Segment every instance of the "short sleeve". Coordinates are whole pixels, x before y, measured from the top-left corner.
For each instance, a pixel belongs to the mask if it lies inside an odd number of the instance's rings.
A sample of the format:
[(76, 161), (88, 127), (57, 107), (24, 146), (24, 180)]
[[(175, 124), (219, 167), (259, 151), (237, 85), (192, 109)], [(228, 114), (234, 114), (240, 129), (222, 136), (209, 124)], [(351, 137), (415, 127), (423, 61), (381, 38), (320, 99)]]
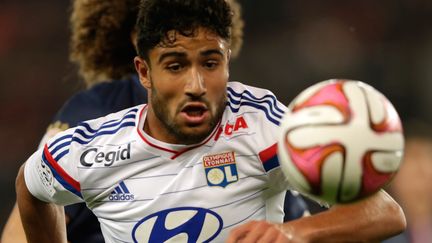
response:
[(73, 129), (70, 129), (58, 134), (47, 142), (47, 143), (33, 154), (26, 162), (24, 171), (25, 181), (28, 189), (32, 195), (45, 202), (50, 202), (62, 205), (66, 205), (84, 201), (82, 199), (80, 184), (78, 180), (77, 167), (73, 162), (72, 157), (71, 145)]
[(275, 143), (261, 151), (259, 154), (259, 157), (267, 174), (268, 174), (270, 187), (271, 188), (278, 192), (284, 191), (291, 188), (290, 187), (285, 175), (280, 168), (280, 164), (277, 152), (278, 147), (276, 141)]

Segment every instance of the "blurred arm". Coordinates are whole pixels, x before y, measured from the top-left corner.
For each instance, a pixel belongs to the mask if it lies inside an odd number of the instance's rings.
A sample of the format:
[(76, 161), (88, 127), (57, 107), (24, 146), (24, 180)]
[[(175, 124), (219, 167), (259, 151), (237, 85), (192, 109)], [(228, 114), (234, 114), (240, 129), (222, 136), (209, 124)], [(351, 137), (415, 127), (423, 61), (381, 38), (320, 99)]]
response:
[(17, 201), (22, 222), (28, 242), (42, 243), (47, 242), (67, 242), (66, 237), (66, 231), (63, 207), (41, 201), (33, 196), (28, 190), (24, 180), (24, 165), (21, 167), (16, 180)]
[(288, 234), (298, 234), (303, 235), (312, 242), (346, 242), (352, 241), (369, 242), (380, 241), (402, 232), (406, 227), (406, 223), (404, 214), (400, 206), (383, 190), (369, 197), (354, 203), (340, 205), (336, 205), (326, 211), (313, 216), (300, 219), (284, 225), (284, 228)]
[(1, 240), (2, 243), (12, 243), (19, 242), (26, 243), (26, 238), (24, 230), (21, 221), (17, 204), (15, 204), (13, 209), (6, 223), (2, 233)]
[(241, 242), (255, 242), (259, 239), (263, 242), (276, 242), (280, 243), (297, 242), (371, 242), (378, 242), (401, 232), (405, 229), (406, 225), (405, 217), (401, 208), (387, 193), (381, 191), (363, 200), (353, 203), (334, 206), (328, 210), (314, 215), (287, 222), (283, 224), (274, 224), (263, 221), (254, 221), (238, 227), (231, 232), (228, 242), (235, 242), (242, 240)]
[(398, 173), (390, 185), (391, 192), (404, 209), (409, 227), (409, 232), (411, 243), (432, 242), (432, 191), (429, 185), (432, 175), (432, 141), (430, 138), (410, 135), (406, 141), (404, 160)]

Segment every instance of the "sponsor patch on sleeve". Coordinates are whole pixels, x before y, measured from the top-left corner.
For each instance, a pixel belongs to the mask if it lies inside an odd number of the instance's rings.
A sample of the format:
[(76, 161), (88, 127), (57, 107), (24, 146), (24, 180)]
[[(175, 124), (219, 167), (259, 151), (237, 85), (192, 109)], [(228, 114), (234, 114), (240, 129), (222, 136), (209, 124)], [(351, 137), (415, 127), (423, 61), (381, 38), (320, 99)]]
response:
[(37, 166), (37, 171), (40, 179), (44, 188), (48, 193), (51, 198), (53, 196), (55, 192), (54, 185), (54, 179), (53, 174), (50, 168), (45, 163), (42, 159), (41, 159)]

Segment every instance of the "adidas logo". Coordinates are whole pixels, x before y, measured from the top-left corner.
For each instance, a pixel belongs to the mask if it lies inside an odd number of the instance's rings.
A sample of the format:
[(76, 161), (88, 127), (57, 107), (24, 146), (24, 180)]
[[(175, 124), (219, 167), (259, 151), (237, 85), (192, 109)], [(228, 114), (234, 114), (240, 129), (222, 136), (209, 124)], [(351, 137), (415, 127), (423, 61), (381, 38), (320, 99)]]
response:
[(108, 198), (109, 198), (110, 201), (133, 201), (134, 199), (134, 195), (130, 193), (126, 185), (122, 180), (116, 188), (112, 191)]

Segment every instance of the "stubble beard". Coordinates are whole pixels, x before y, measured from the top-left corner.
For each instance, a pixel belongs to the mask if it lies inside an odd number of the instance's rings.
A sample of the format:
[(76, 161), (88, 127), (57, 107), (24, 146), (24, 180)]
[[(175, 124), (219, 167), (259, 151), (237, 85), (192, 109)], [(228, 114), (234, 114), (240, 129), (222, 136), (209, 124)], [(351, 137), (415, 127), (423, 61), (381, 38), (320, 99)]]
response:
[[(199, 133), (195, 132), (184, 132), (179, 125), (175, 121), (174, 117), (170, 117), (170, 115), (168, 107), (162, 98), (158, 94), (157, 90), (152, 85), (151, 101), (152, 107), (157, 118), (169, 133), (175, 137), (177, 141), (181, 141), (182, 144), (196, 144), (202, 141), (208, 137), (218, 123), (222, 116), (224, 112), (227, 101), (226, 94), (222, 95), (217, 104), (216, 110), (215, 114), (211, 113), (211, 117), (209, 123), (208, 129), (204, 131)], [(208, 106), (210, 113), (212, 110), (210, 104), (205, 100), (199, 98), (193, 101), (203, 102)], [(182, 106), (179, 104), (176, 109), (174, 115), (175, 117), (179, 113)]]

